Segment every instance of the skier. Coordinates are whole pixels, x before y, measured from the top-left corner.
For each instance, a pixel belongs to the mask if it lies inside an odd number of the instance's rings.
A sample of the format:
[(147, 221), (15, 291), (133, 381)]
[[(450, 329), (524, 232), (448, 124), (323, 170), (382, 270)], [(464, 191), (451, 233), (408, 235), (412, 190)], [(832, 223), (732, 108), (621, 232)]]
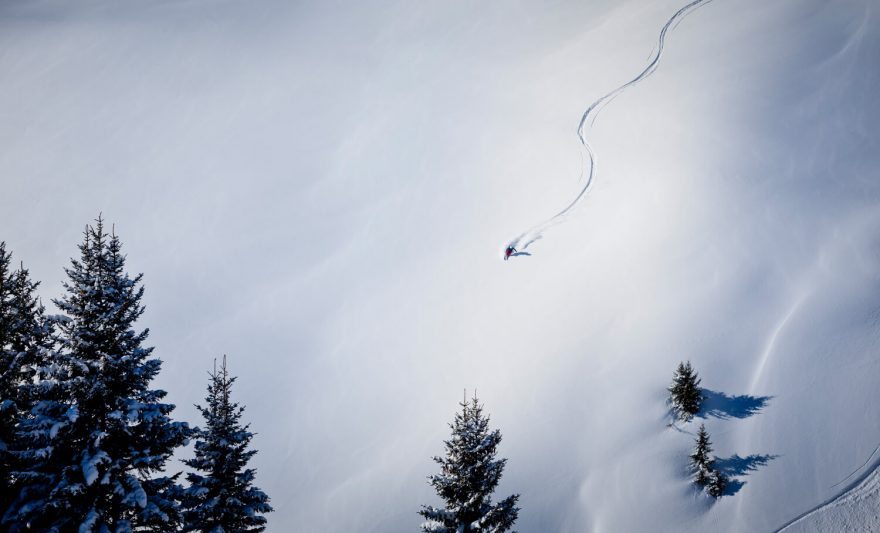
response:
[(515, 253), (516, 253), (516, 250), (513, 245), (509, 245), (506, 249), (505, 251), (504, 258), (505, 262), (509, 257)]

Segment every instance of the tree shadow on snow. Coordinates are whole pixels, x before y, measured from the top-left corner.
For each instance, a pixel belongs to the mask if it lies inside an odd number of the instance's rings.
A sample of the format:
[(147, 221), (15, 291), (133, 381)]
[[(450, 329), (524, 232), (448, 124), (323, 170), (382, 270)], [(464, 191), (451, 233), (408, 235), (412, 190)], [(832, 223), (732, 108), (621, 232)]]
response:
[(731, 496), (737, 493), (743, 486), (745, 482), (733, 478), (738, 477), (746, 476), (759, 468), (764, 466), (774, 459), (778, 457), (777, 455), (763, 454), (764, 455), (755, 454), (744, 457), (735, 454), (727, 458), (715, 460), (714, 467), (728, 478), (728, 482), (723, 495), (726, 496)]
[(747, 395), (734, 396), (730, 396), (722, 392), (714, 391), (707, 389), (701, 389), (704, 399), (700, 412), (695, 416), (703, 418), (707, 418), (710, 416), (722, 419), (736, 418), (741, 419), (749, 417), (759, 413), (769, 402), (773, 396), (765, 396), (759, 397)]

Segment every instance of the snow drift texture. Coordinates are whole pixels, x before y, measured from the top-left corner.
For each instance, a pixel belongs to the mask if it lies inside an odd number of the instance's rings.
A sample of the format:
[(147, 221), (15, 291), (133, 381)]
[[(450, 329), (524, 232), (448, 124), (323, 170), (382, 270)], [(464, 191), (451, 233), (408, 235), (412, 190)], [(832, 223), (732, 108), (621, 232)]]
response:
[[(687, 17), (669, 36), (659, 70), (605, 107), (590, 136), (603, 169), (583, 203), (526, 255), (502, 263), (496, 251), (507, 237), (552, 213), (576, 194), (582, 155), (574, 129), (586, 105), (644, 68), (660, 28), (682, 2), (374, 2), (38, 1), (0, 3), (0, 228), (10, 247), (30, 268), (46, 298), (60, 294), (61, 268), (74, 253), (81, 228), (101, 210), (125, 239), (131, 270), (146, 272), (146, 325), (165, 364), (158, 384), (191, 422), (213, 358), (226, 352), (256, 437), (258, 481), (278, 511), (269, 517), (271, 531), (414, 531), (420, 503), (439, 503), (426, 482), (463, 389), (476, 390), (505, 437), (499, 452), (510, 460), (498, 493), (522, 493), (519, 531), (772, 531), (803, 515), (790, 529), (801, 531), (858, 515), (840, 506), (878, 505), (872, 453), (880, 442), (880, 241), (879, 147), (880, 19), (872, 1), (712, 1)], [(677, 430), (667, 427), (664, 387), (679, 360), (692, 359), (711, 397), (707, 416)], [(734, 492), (714, 504), (691, 489), (684, 470), (696, 423), (706, 422)], [(805, 516), (856, 484), (857, 494)]]

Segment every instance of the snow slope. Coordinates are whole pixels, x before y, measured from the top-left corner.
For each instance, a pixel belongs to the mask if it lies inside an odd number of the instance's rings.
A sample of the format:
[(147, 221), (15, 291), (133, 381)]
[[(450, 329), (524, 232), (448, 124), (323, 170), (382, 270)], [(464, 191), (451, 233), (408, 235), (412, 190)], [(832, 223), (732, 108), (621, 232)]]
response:
[(792, 521), (792, 523), (780, 529), (780, 531), (795, 532), (846, 531), (875, 531), (880, 530), (880, 512), (878, 512), (878, 502), (880, 502), (880, 471), (875, 470), (863, 482), (848, 492)]
[[(644, 69), (661, 27), (683, 2), (446, 2), (114, 1), (13, 0), (0, 2), (0, 236), (43, 284), (44, 298), (55, 296), (82, 226), (101, 210), (125, 240), (129, 267), (146, 273), (146, 324), (164, 364), (161, 380), (182, 419), (194, 420), (212, 358), (226, 352), (255, 433), (257, 484), (272, 497), (271, 532), (416, 531), (419, 504), (437, 502), (426, 482), (463, 389), (476, 389), (504, 436), (500, 452), (510, 459), (498, 494), (522, 493), (519, 532), (748, 531), (807, 528), (872, 527), (877, 500), (871, 455), (880, 441), (880, 241), (880, 109), (875, 101), (880, 79), (880, 22), (874, 1), (713, 0), (686, 18), (670, 33), (658, 71), (605, 106), (589, 137), (602, 168), (585, 201), (523, 256), (500, 262), (497, 252), (510, 236), (545, 219), (577, 195), (583, 156), (574, 130), (586, 106)], [(691, 490), (684, 469), (696, 424), (668, 428), (663, 390), (679, 360), (692, 360), (712, 398), (705, 421), (734, 493), (714, 503)]]

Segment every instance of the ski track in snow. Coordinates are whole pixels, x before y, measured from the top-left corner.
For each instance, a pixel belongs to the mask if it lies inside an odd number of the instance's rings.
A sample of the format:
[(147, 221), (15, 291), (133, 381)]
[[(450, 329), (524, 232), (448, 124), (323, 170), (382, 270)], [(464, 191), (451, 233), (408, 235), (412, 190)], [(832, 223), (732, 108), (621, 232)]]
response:
[[(851, 504), (858, 506), (862, 500), (880, 497), (880, 457), (873, 462), (871, 467), (866, 470), (840, 492), (816, 506), (811, 508), (795, 517), (773, 532), (780, 533), (799, 524), (821, 513)], [(839, 482), (830, 487), (833, 488), (843, 484), (870, 463), (880, 449), (879, 443), (864, 462)], [(862, 505), (861, 508), (871, 508), (873, 505)], [(863, 526), (868, 526), (868, 524), (857, 524)], [(845, 512), (845, 514), (852, 515), (852, 513)]]
[(590, 144), (584, 135), (588, 125), (593, 126), (599, 113), (604, 107), (625, 90), (650, 76), (657, 68), (663, 53), (667, 33), (676, 27), (683, 18), (711, 0), (694, 0), (677, 11), (670, 17), (660, 31), (657, 47), (649, 58), (649, 63), (636, 77), (611, 91), (593, 102), (584, 112), (577, 128), (577, 135), (587, 155), (588, 163), (583, 172), (586, 177), (583, 187), (573, 200), (560, 211), (545, 221), (531, 228), (509, 242), (507, 246), (512, 247), (521, 252), (526, 250), (531, 244), (542, 238), (545, 231), (563, 220), (565, 215), (577, 205), (590, 189), (596, 175), (597, 157)]
[(753, 395), (763, 374), (764, 369), (774, 350), (775, 346), (780, 334), (791, 319), (796, 313), (808, 294), (800, 294), (793, 302), (782, 318), (777, 324), (770, 335), (753, 374), (749, 390)]
[(863, 464), (862, 464), (857, 468), (840, 481), (831, 486), (831, 488), (837, 487), (843, 483), (848, 480), (860, 470), (866, 466), (880, 449), (880, 445), (878, 445), (873, 451)]
[[(777, 529), (774, 533), (780, 533), (794, 527), (811, 518), (816, 518), (819, 522), (810, 530), (823, 531), (821, 513), (833, 512), (839, 508), (852, 505), (864, 510), (868, 509), (868, 516), (858, 516), (850, 511), (841, 511), (848, 519), (865, 523), (848, 524), (857, 528), (864, 525), (866, 531), (871, 529), (870, 520), (878, 520), (876, 515), (870, 516), (874, 506), (870, 504), (866, 505), (861, 501), (868, 499), (877, 498), (880, 493), (880, 461), (875, 461), (871, 468), (867, 470), (846, 487), (844, 491), (830, 498), (792, 519)], [(832, 518), (832, 523), (836, 523)]]

